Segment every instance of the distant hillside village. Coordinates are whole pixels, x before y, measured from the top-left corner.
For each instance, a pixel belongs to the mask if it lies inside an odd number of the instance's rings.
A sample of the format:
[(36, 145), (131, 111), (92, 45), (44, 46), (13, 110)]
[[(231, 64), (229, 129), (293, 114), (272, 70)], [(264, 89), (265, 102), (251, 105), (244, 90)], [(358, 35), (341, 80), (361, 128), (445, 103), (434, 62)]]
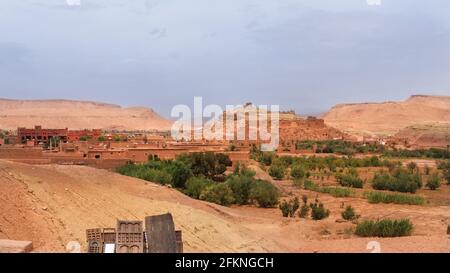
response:
[[(199, 141), (176, 140), (172, 139), (168, 131), (105, 131), (98, 129), (72, 130), (65, 128), (55, 129), (47, 128), (37, 125), (33, 128), (24, 128), (20, 127), (14, 131), (2, 131), (0, 138), (0, 158), (35, 164), (47, 164), (51, 163), (62, 164), (87, 165), (108, 169), (117, 167), (130, 162), (142, 163), (152, 159), (170, 160), (181, 154), (200, 152), (224, 153), (228, 155), (233, 163), (244, 163), (250, 159), (250, 151), (259, 148), (265, 141), (255, 140), (249, 140), (248, 134), (249, 126), (247, 119), (245, 140), (237, 140), (236, 132), (233, 140), (227, 140), (211, 141), (203, 139)], [(407, 141), (396, 139), (379, 139), (369, 138), (357, 139), (330, 127), (326, 126), (323, 120), (314, 117), (302, 118), (292, 113), (281, 113), (279, 125), (280, 144), (276, 152), (282, 154), (314, 154), (339, 153), (345, 154), (363, 152), (381, 152), (385, 147), (402, 148), (407, 147)]]

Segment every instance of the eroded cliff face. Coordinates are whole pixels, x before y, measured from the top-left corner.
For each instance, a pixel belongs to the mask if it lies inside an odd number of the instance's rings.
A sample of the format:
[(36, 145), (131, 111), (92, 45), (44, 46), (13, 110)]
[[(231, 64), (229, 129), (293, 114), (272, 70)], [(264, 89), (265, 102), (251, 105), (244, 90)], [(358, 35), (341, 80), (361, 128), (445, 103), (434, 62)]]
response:
[(36, 125), (40, 125), (44, 128), (95, 129), (96, 128), (100, 129), (135, 130), (154, 130), (152, 129), (166, 130), (170, 129), (171, 121), (165, 119), (149, 108), (139, 107), (127, 108), (123, 108), (117, 105), (103, 103), (83, 101), (61, 100), (16, 100), (0, 99), (0, 129), (17, 129), (17, 127), (27, 127), (31, 128)]

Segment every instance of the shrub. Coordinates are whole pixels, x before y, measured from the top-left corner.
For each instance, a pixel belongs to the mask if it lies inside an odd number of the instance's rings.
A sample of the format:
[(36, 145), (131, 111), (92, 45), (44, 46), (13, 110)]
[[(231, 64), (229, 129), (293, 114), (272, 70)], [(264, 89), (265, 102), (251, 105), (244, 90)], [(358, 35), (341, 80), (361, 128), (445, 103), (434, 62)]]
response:
[(383, 171), (376, 173), (372, 181), (372, 187), (377, 190), (386, 190), (402, 192), (407, 192), (414, 193), (420, 188), (422, 184), (421, 180), (420, 175), (416, 173), (414, 174), (409, 173), (401, 169), (393, 170), (393, 175)]
[(306, 174), (305, 170), (302, 165), (297, 164), (295, 165), (293, 165), (291, 169), (290, 174), (293, 179), (299, 179), (304, 178)]
[(324, 187), (320, 189), (320, 192), (332, 195), (332, 196), (337, 198), (348, 197), (352, 195), (353, 194), (352, 190), (348, 189), (349, 188), (331, 187)]
[(370, 220), (366, 220), (358, 224), (355, 231), (355, 234), (362, 237), (395, 237), (408, 236), (412, 234), (413, 226), (409, 219), (394, 220), (386, 219), (383, 220), (379, 220), (375, 221)]
[(310, 205), (311, 207), (311, 213), (312, 219), (316, 220), (320, 220), (324, 219), (328, 217), (330, 213), (330, 211), (324, 207), (324, 204), (319, 202), (318, 203), (317, 199), (315, 203)]
[(428, 179), (426, 185), (430, 190), (435, 190), (439, 188), (441, 184), (440, 181), (439, 175), (437, 173), (433, 173)]
[(154, 182), (165, 185), (166, 184), (170, 184), (172, 180), (172, 179), (171, 175), (167, 172), (163, 170), (153, 169), (149, 169), (146, 174), (146, 176), (145, 180), (151, 181)]
[(341, 186), (356, 188), (363, 188), (363, 181), (360, 179), (356, 169), (352, 168), (345, 173), (343, 174), (336, 174), (336, 178), (338, 182), (339, 182)]
[(250, 192), (252, 187), (256, 180), (249, 176), (231, 176), (226, 182), (232, 191), (236, 202), (238, 204), (247, 204), (250, 198)]
[(351, 196), (353, 193), (352, 189), (337, 187), (321, 187), (310, 180), (305, 180), (304, 183), (304, 188), (307, 190), (323, 193), (329, 194), (333, 196), (338, 198), (341, 197), (347, 197)]
[(276, 158), (275, 153), (271, 152), (263, 152), (263, 153), (260, 160), (264, 165), (268, 166), (272, 165), (272, 161)]
[(117, 172), (123, 175), (131, 176), (151, 182), (162, 184), (167, 184), (171, 183), (172, 178), (170, 174), (164, 170), (160, 169), (154, 169), (147, 167), (149, 166), (143, 165), (127, 164), (127, 165), (117, 168)]
[(265, 208), (269, 207), (273, 207), (277, 204), (278, 204), (279, 195), (280, 195), (278, 188), (277, 188), (269, 182), (261, 180), (256, 180), (250, 192), (250, 199), (258, 204), (259, 207), (263, 207)]
[(411, 162), (407, 164), (407, 168), (411, 173), (415, 172), (418, 168), (417, 164), (415, 162), (411, 161)]
[(283, 217), (287, 217), (289, 216), (290, 208), (289, 204), (285, 199), (279, 206), (280, 211), (281, 209), (282, 215)]
[(279, 180), (283, 179), (286, 171), (286, 169), (283, 165), (279, 164), (273, 164), (269, 169), (269, 175), (274, 178), (274, 179)]
[(285, 199), (279, 206), (279, 207), (282, 212), (283, 217), (295, 217), (295, 214), (297, 210), (298, 210), (300, 206), (298, 198), (297, 197), (287, 202)]
[(298, 210), (300, 206), (299, 200), (296, 196), (292, 202), (291, 210), (290, 211), (289, 216), (291, 217), (295, 217), (295, 214), (297, 210)]
[(186, 188), (185, 193), (191, 197), (197, 199), (199, 199), (202, 192), (205, 189), (209, 186), (213, 185), (214, 183), (213, 181), (203, 177), (192, 177), (185, 183)]
[(192, 176), (192, 172), (189, 166), (185, 163), (181, 161), (172, 161), (167, 167), (167, 171), (171, 174), (172, 178), (172, 185), (177, 188), (184, 188), (185, 186), (186, 181)]
[(308, 217), (310, 208), (307, 203), (308, 199), (306, 195), (303, 195), (302, 197), (302, 201), (303, 203), (301, 207), (300, 208), (299, 213), (299, 217), (302, 218), (306, 218)]
[(389, 193), (380, 192), (374, 191), (372, 191), (365, 194), (365, 197), (368, 199), (369, 203), (390, 203), (399, 204), (418, 205), (422, 205), (426, 202), (425, 201), (422, 197), (407, 194)]
[(448, 162), (444, 162), (440, 164), (440, 167), (442, 170), (444, 178), (444, 179), (448, 182), (446, 183), (450, 185), (450, 161), (446, 161)]
[(248, 168), (245, 165), (240, 168), (240, 175), (242, 176), (253, 177), (257, 174), (256, 173), (255, 171)]
[(299, 217), (302, 218), (307, 218), (309, 214), (310, 208), (307, 204), (303, 204), (300, 208), (299, 213)]
[(304, 181), (304, 188), (307, 190), (316, 191), (320, 191), (320, 187), (312, 181), (307, 179), (307, 180)]
[(341, 213), (343, 219), (346, 220), (351, 221), (357, 219), (358, 217), (355, 212), (353, 207), (350, 205), (348, 205), (345, 210)]
[(206, 201), (211, 202), (225, 206), (227, 206), (234, 203), (235, 199), (234, 199), (232, 190), (229, 187), (229, 186), (224, 183), (216, 183), (216, 184), (208, 186), (202, 191), (200, 195), (200, 199)]

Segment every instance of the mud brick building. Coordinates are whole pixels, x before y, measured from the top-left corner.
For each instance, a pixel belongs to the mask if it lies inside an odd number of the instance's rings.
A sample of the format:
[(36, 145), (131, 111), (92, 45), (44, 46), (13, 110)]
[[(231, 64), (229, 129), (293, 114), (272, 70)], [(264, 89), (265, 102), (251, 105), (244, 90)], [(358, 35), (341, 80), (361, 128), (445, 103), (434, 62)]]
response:
[(50, 139), (54, 138), (58, 138), (65, 143), (68, 139), (68, 130), (67, 128), (63, 129), (43, 129), (42, 126), (35, 126), (35, 128), (34, 129), (30, 129), (19, 127), (17, 131), (17, 134), (19, 142), (24, 143), (25, 143), (30, 140), (37, 142), (47, 143)]
[(87, 130), (68, 130), (67, 128), (63, 129), (46, 129), (41, 126), (35, 126), (35, 128), (31, 129), (19, 127), (17, 131), (17, 135), (19, 142), (23, 144), (29, 141), (33, 141), (37, 143), (47, 143), (49, 139), (54, 138), (59, 138), (63, 142), (71, 142), (80, 140), (81, 137), (87, 137), (95, 140), (99, 138), (102, 133), (100, 129)]

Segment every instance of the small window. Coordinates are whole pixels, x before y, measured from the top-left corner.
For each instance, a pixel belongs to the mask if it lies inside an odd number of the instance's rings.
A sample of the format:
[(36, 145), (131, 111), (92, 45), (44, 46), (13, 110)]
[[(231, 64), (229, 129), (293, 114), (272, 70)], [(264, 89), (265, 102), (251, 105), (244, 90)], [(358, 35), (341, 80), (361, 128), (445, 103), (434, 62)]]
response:
[(95, 155), (95, 159), (100, 159), (100, 155)]

